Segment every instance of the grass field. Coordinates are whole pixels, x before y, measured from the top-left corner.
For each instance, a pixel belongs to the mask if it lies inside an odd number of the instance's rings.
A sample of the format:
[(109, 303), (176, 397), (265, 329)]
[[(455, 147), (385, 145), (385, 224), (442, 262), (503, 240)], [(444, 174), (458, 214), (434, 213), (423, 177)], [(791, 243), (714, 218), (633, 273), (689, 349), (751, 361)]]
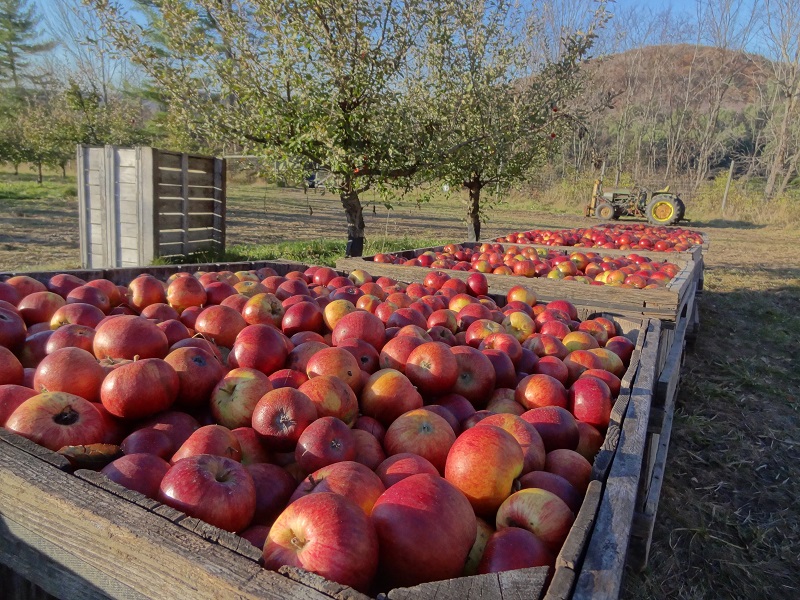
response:
[[(690, 225), (708, 232), (712, 244), (706, 256), (705, 292), (700, 305), (701, 329), (695, 348), (686, 358), (649, 566), (644, 573), (626, 573), (623, 591), (625, 599), (797, 598), (800, 594), (800, 397), (800, 269), (796, 256), (800, 243), (800, 232), (796, 227), (755, 225), (739, 221), (697, 220)], [(228, 234), (230, 258), (291, 258), (332, 263), (344, 246), (344, 218), (336, 197), (293, 190), (232, 185), (229, 191)], [(74, 182), (49, 179), (42, 188), (6, 177), (0, 181), (0, 271), (79, 267), (77, 218)], [(419, 206), (412, 201), (396, 202), (391, 212), (367, 194), (365, 214), (370, 250), (387, 250), (403, 245), (422, 245), (464, 238), (463, 208), (458, 197)], [(535, 212), (536, 204), (519, 198), (498, 206), (484, 232), (486, 237), (538, 226), (580, 226), (594, 223), (576, 215)]]

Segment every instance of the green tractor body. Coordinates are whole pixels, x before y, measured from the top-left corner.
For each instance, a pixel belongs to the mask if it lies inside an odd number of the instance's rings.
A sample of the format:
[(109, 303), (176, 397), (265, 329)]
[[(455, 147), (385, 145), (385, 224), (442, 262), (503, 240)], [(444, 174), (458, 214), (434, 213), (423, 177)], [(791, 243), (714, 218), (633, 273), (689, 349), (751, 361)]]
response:
[(643, 187), (603, 189), (602, 178), (595, 181), (594, 188), (590, 201), (585, 208), (585, 216), (598, 218), (604, 220), (615, 220), (625, 216), (644, 218), (654, 225), (673, 225), (684, 219), (685, 213), (685, 205), (678, 194), (670, 192), (669, 186), (660, 191), (652, 192)]

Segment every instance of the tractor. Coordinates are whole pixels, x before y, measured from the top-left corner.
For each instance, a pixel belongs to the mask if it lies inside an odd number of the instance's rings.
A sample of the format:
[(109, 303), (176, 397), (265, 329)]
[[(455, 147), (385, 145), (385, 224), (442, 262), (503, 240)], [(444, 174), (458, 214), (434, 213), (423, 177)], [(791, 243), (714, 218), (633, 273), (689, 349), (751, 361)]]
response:
[(636, 185), (632, 188), (602, 190), (602, 172), (600, 179), (595, 180), (592, 196), (585, 208), (585, 216), (589, 217), (593, 216), (605, 220), (615, 220), (623, 216), (631, 216), (645, 218), (653, 225), (672, 225), (684, 219), (685, 211), (685, 206), (678, 194), (671, 193), (668, 186), (662, 190), (651, 192), (646, 188)]

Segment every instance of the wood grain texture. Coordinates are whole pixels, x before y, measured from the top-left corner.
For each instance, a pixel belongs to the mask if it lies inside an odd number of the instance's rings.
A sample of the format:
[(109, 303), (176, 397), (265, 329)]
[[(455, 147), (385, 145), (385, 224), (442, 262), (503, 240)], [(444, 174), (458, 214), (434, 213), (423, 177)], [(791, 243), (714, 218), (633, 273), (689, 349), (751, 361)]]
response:
[(370, 597), (348, 586), (344, 585), (328, 580), (321, 576), (296, 567), (284, 566), (279, 569), (279, 573), (291, 580), (318, 591), (324, 594), (328, 597), (338, 600), (370, 600)]
[(547, 589), (543, 600), (570, 600), (577, 576), (577, 574), (571, 569), (564, 566), (557, 566), (552, 579)]
[(23, 577), (18, 573), (6, 565), (0, 564), (0, 588), (3, 600), (56, 600), (55, 597), (49, 594)]
[(656, 379), (656, 366), (661, 323), (656, 320), (650, 320), (645, 345), (641, 356), (639, 369), (621, 431), (620, 438), (600, 505), (594, 530), (574, 593), (574, 600), (618, 598), (627, 555), (647, 433), (650, 407)]
[(59, 470), (5, 442), (0, 440), (0, 541), (0, 562), (9, 565), (48, 592), (65, 599), (96, 598), (163, 598), (166, 589), (172, 597), (217, 599), (296, 598), (320, 600), (329, 596), (262, 568), (256, 563), (218, 544), (214, 544), (156, 514), (107, 492), (80, 478)]
[(538, 567), (485, 575), (479, 575), (428, 583), (408, 588), (395, 588), (384, 596), (390, 600), (503, 600), (535, 600), (542, 597), (550, 567)]
[(596, 517), (603, 492), (603, 482), (593, 479), (589, 484), (581, 506), (571, 529), (556, 559), (556, 567), (565, 566), (575, 570), (579, 569), (587, 547), (587, 543), (593, 531)]

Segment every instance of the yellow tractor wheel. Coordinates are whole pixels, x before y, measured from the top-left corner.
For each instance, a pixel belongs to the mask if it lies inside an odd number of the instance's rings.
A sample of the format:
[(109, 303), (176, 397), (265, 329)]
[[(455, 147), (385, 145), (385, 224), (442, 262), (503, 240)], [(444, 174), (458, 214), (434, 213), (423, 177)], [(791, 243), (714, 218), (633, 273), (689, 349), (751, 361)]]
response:
[(660, 194), (653, 197), (647, 208), (646, 214), (649, 222), (655, 225), (671, 225), (677, 222), (680, 218), (678, 205), (674, 196), (665, 194)]

